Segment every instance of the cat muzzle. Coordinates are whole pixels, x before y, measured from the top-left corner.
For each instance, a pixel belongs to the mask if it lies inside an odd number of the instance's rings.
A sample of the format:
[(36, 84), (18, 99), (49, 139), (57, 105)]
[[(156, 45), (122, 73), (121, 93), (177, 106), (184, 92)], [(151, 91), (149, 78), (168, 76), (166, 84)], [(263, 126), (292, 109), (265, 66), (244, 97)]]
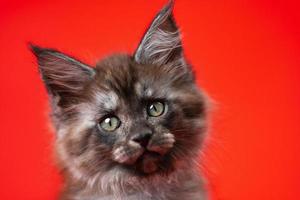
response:
[(113, 159), (118, 163), (133, 167), (144, 173), (153, 173), (159, 169), (159, 164), (163, 161), (164, 155), (170, 151), (174, 145), (175, 141), (174, 135), (170, 133), (166, 133), (164, 134), (143, 134), (137, 137), (135, 137), (127, 143), (120, 146), (113, 151)]

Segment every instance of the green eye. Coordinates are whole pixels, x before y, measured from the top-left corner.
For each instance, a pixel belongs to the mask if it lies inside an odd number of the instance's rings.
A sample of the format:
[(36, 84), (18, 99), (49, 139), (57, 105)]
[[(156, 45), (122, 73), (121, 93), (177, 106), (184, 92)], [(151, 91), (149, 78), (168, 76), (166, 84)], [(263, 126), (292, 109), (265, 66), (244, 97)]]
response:
[(154, 102), (148, 105), (147, 110), (148, 115), (152, 117), (157, 117), (163, 114), (165, 109), (165, 105), (163, 103), (156, 101), (158, 102)]
[(120, 123), (120, 121), (117, 117), (111, 116), (113, 117), (107, 117), (105, 118), (99, 123), (100, 127), (106, 131), (110, 132), (115, 130), (119, 127)]

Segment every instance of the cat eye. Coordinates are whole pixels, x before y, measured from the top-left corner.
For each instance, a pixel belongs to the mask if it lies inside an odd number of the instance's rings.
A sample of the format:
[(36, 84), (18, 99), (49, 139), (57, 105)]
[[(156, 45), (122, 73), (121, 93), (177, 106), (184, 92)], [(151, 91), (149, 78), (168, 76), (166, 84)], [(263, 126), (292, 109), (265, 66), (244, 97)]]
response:
[(107, 117), (102, 120), (99, 124), (100, 127), (104, 130), (110, 132), (115, 131), (120, 125), (120, 121), (117, 117), (113, 116), (109, 116), (111, 117)]
[(156, 101), (157, 102), (153, 102), (148, 105), (147, 110), (148, 115), (152, 117), (157, 117), (163, 114), (165, 110), (165, 106), (162, 102)]

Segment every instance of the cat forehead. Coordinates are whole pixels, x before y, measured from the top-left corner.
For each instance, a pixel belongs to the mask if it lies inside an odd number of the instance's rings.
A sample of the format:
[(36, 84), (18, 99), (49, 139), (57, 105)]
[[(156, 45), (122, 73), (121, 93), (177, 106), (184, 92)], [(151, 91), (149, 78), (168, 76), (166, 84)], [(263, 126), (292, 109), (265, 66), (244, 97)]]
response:
[[(148, 99), (167, 99), (172, 96), (170, 95), (171, 91), (168, 92), (166, 88), (159, 88), (152, 85), (147, 84), (142, 81), (131, 82), (133, 84), (126, 86), (118, 86), (109, 84), (105, 86), (105, 89), (101, 86), (92, 91), (92, 97), (97, 105), (101, 108), (105, 110), (115, 110), (119, 107), (125, 104), (131, 104), (136, 101), (140, 101)], [(113, 84), (119, 84), (118, 82)]]
[[(158, 67), (159, 66), (143, 65), (139, 64), (134, 61), (131, 56), (124, 54), (119, 55), (114, 55), (106, 58), (97, 63), (96, 68), (96, 74), (95, 79), (100, 88), (105, 88), (110, 91), (114, 90), (116, 94), (121, 93), (125, 95), (129, 94), (133, 95), (137, 95), (141, 97), (147, 96), (151, 96), (157, 87), (161, 88), (161, 86), (168, 87), (171, 83), (170, 81), (166, 81), (168, 78), (168, 73), (164, 70), (162, 66)], [(165, 82), (168, 85), (164, 85)]]
[(173, 80), (175, 80), (177, 74), (173, 73), (168, 66), (142, 65), (139, 64), (134, 61), (131, 56), (124, 54), (114, 55), (106, 58), (97, 63), (96, 70), (95, 83), (92, 90), (93, 97), (104, 109), (115, 110), (116, 108), (124, 103), (138, 99), (168, 99), (175, 98), (178, 96), (180, 84)]
[(155, 93), (153, 88), (151, 87), (146, 87), (148, 88), (143, 87), (140, 83), (137, 83), (133, 85), (132, 92), (131, 92), (125, 96), (117, 91), (113, 90), (109, 91), (97, 90), (93, 92), (92, 96), (94, 100), (98, 107), (104, 110), (110, 111), (111, 110), (115, 110), (119, 107), (125, 104), (133, 103), (134, 101), (138, 101), (144, 99), (153, 99), (157, 98), (162, 99), (160, 98), (165, 98), (162, 93), (159, 96), (158, 93)]
[(124, 65), (129, 64), (133, 62), (133, 57), (127, 54), (118, 53), (120, 54), (115, 53), (117, 54), (110, 55), (100, 60), (96, 63), (96, 68), (109, 67), (109, 66)]

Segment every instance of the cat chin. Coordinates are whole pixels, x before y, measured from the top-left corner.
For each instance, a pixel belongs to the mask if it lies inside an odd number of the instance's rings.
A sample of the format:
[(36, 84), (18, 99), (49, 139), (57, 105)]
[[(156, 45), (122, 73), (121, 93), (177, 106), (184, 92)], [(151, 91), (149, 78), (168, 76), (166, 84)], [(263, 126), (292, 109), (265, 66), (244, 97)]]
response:
[(172, 172), (174, 168), (168, 158), (168, 155), (161, 155), (155, 152), (145, 151), (136, 161), (136, 162), (131, 164), (127, 164), (119, 163), (119, 167), (120, 166), (125, 170), (123, 171), (134, 176), (141, 177), (149, 177), (155, 175), (167, 175)]
[(159, 164), (161, 161), (161, 156), (158, 154), (153, 152), (149, 152), (147, 151), (141, 156), (137, 163), (138, 165), (138, 169), (144, 173), (147, 174), (151, 174), (157, 172), (159, 169)]

